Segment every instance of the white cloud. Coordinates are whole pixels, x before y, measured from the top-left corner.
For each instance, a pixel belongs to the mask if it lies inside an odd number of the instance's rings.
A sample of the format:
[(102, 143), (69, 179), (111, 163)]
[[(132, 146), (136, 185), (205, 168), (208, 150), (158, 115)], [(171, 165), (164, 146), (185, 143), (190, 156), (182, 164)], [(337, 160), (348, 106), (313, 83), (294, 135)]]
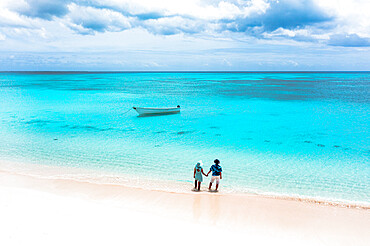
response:
[(336, 18), (334, 23), (335, 27), (330, 31), (334, 34), (343, 33), (351, 34), (355, 33), (361, 36), (366, 37), (370, 37), (370, 0), (327, 0), (323, 1), (319, 0), (315, 0), (316, 4), (328, 12), (333, 14)]
[(26, 18), (19, 15), (18, 13), (10, 11), (9, 9), (5, 8), (0, 5), (0, 27), (20, 27), (31, 28), (33, 27), (32, 22), (33, 22), (32, 19)]
[(198, 33), (202, 31), (205, 27), (201, 22), (190, 19), (186, 19), (182, 17), (178, 16), (172, 17), (165, 17), (157, 19), (151, 19), (143, 21), (140, 25), (150, 32), (157, 34), (171, 35), (179, 33)]
[(69, 12), (67, 16), (66, 15), (67, 25), (73, 29), (83, 34), (92, 33), (95, 31), (101, 32), (108, 31), (116, 32), (114, 31), (120, 31), (131, 28), (130, 18), (124, 16), (120, 13), (112, 10), (106, 9), (96, 9), (98, 8), (80, 6), (73, 3), (68, 6)]

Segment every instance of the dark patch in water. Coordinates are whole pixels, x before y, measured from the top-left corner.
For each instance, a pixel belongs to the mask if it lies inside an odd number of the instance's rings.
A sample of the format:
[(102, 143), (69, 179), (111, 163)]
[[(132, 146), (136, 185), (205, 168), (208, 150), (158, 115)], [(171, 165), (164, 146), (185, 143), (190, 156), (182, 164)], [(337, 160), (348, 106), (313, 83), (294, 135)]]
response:
[(55, 140), (59, 140), (56, 138), (52, 139)]
[(192, 133), (194, 131), (181, 131), (176, 133), (178, 134), (176, 135), (180, 135)]
[(200, 133), (203, 134), (203, 135), (207, 133), (205, 132)]
[(215, 134), (215, 136), (221, 136), (221, 134)]
[(155, 145), (155, 147), (162, 147), (159, 145)]
[(312, 141), (307, 140), (305, 141), (303, 142), (305, 143), (312, 143)]
[(337, 148), (341, 147), (339, 145), (334, 145), (333, 147)]
[(219, 129), (219, 127), (213, 126), (212, 126), (208, 128), (215, 129)]
[(156, 131), (158, 132), (154, 132), (157, 134), (165, 133), (165, 131)]
[(321, 144), (315, 144), (319, 147), (325, 147), (325, 145)]
[(71, 129), (80, 129), (95, 130), (101, 130), (99, 128), (92, 126), (72, 126)]
[(264, 140), (264, 142), (272, 142), (269, 140)]
[(76, 91), (94, 91), (99, 90), (101, 89), (93, 88), (74, 88), (69, 90)]
[(24, 123), (29, 125), (33, 124), (44, 125), (50, 123), (54, 123), (54, 121), (46, 120), (31, 120)]
[(100, 128), (92, 126), (76, 126), (64, 125), (60, 127), (62, 128), (66, 128), (76, 130), (81, 130), (96, 131), (101, 132), (106, 131), (113, 130), (113, 128)]
[(241, 138), (244, 140), (251, 140), (253, 139), (249, 137), (247, 138)]

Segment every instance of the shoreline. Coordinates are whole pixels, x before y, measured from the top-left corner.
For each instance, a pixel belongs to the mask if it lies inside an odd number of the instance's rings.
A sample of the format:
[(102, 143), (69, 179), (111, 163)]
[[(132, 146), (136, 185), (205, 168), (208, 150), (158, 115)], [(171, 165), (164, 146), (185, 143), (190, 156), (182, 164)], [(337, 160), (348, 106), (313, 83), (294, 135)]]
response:
[[(74, 167), (64, 167), (48, 165), (32, 164), (4, 161), (0, 160), (0, 173), (5, 172), (10, 174), (30, 176), (31, 177), (45, 179), (57, 179), (69, 181), (84, 182), (93, 184), (110, 185), (117, 185), (126, 188), (142, 189), (149, 191), (157, 191), (182, 194), (203, 193), (211, 193), (215, 195), (223, 195), (228, 194), (240, 196), (254, 196), (263, 198), (301, 202), (303, 203), (345, 208), (353, 209), (370, 210), (370, 202), (348, 201), (340, 201), (332, 199), (317, 198), (295, 195), (277, 194), (265, 192), (253, 192), (231, 191), (221, 186), (219, 193), (211, 192), (208, 191), (208, 183), (203, 181), (201, 192), (197, 192), (190, 188), (194, 184), (189, 182), (171, 181), (153, 179), (147, 178), (145, 182), (137, 181), (146, 178), (133, 178), (129, 175), (118, 174), (104, 170), (99, 170)], [(153, 183), (157, 185), (152, 186)]]
[[(370, 240), (367, 230), (370, 226), (370, 210), (337, 207), (320, 204), (313, 204), (290, 200), (275, 199), (256, 195), (242, 195), (238, 194), (201, 192), (183, 193), (150, 190), (126, 187), (122, 185), (89, 183), (82, 181), (53, 178), (43, 178), (0, 171), (0, 214), (4, 220), (0, 224), (4, 226), (15, 223), (13, 231), (4, 227), (2, 231), (10, 238), (7, 242), (12, 242), (11, 237), (22, 235), (30, 231), (35, 234), (36, 239), (43, 238), (39, 231), (46, 232), (50, 235), (54, 235), (51, 240), (55, 240), (55, 227), (69, 228), (71, 221), (85, 227), (89, 227), (91, 223), (104, 225), (105, 232), (101, 235), (112, 236), (107, 231), (116, 230), (117, 216), (123, 216), (119, 221), (119, 226), (126, 235), (131, 234), (140, 237), (142, 232), (154, 234), (151, 236), (169, 237), (163, 243), (170, 246), (181, 234), (189, 235), (183, 240), (193, 242), (194, 228), (205, 233), (220, 233), (220, 240), (226, 243), (236, 239), (260, 245), (367, 245)], [(21, 226), (29, 223), (36, 227)], [(71, 217), (64, 223), (64, 216)], [(35, 220), (45, 221), (48, 223), (39, 223)], [(89, 234), (89, 239), (97, 236)], [(87, 217), (82, 216), (89, 210)], [(80, 234), (75, 237), (80, 240)], [(151, 237), (147, 242), (153, 242)], [(0, 235), (0, 242), (4, 240)], [(205, 239), (205, 243), (212, 242)], [(29, 209), (31, 203), (33, 208)]]

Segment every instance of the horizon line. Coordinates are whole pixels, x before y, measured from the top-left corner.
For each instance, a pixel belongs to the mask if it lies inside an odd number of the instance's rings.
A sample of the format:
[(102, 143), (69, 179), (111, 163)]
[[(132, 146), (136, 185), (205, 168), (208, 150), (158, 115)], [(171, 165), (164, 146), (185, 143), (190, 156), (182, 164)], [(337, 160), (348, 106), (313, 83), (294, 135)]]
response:
[(241, 71), (236, 70), (234, 71), (210, 70), (191, 70), (187, 71), (183, 70), (170, 70), (166, 71), (166, 70), (162, 71), (154, 70), (156, 71), (146, 70), (141, 71), (139, 70), (125, 71), (109, 70), (103, 71), (99, 70), (93, 71), (95, 70), (7, 70), (9, 71), (4, 70), (0, 70), (0, 73), (356, 73), (354, 72), (361, 73), (366, 73), (370, 72), (370, 70), (329, 70), (295, 71), (284, 70), (278, 71), (258, 71), (254, 70), (248, 71), (249, 70)]

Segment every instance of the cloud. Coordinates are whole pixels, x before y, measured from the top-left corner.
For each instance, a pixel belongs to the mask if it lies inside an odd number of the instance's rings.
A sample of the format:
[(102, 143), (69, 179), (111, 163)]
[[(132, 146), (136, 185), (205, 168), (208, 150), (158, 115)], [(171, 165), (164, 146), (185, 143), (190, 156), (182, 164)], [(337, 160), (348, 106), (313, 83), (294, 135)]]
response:
[(146, 12), (148, 13), (144, 13), (136, 14), (136, 17), (141, 20), (142, 20), (159, 19), (164, 17), (168, 17), (170, 16), (166, 16), (162, 13), (156, 12)]
[[(42, 31), (45, 37), (55, 37), (60, 36), (61, 28), (67, 34), (93, 35), (100, 33), (115, 33), (130, 29), (142, 31), (159, 36), (169, 36), (174, 35), (207, 39), (218, 37), (237, 42), (241, 39), (251, 42), (257, 42), (256, 40), (295, 44), (299, 42), (318, 43), (334, 46), (362, 47), (369, 46), (370, 29), (366, 11), (362, 10), (358, 12), (360, 17), (352, 21), (355, 12), (364, 4), (362, 0), (355, 0), (356, 4), (347, 3), (346, 10), (353, 6), (353, 10), (347, 12), (335, 5), (335, 0), (327, 0), (324, 4), (319, 0), (250, 0), (246, 1), (236, 0), (16, 0), (0, 0), (0, 30), (7, 39), (19, 36), (28, 29), (39, 30), (46, 28)], [(27, 36), (37, 35), (35, 30)], [(335, 11), (329, 8), (335, 8), (341, 11)], [(347, 0), (339, 0), (342, 4)], [(341, 33), (352, 33), (346, 35)]]
[(328, 43), (329, 45), (334, 46), (354, 47), (370, 47), (370, 38), (367, 38), (361, 37), (356, 34), (333, 34), (335, 35), (331, 35), (329, 40)]
[(180, 33), (192, 33), (190, 34), (198, 33), (204, 30), (204, 25), (198, 21), (193, 20), (188, 18), (184, 18), (179, 16), (173, 17), (165, 17), (157, 19), (151, 19), (141, 22), (140, 26), (152, 33), (156, 34), (167, 35), (172, 35)]
[(205, 32), (210, 33), (217, 33), (225, 31), (238, 32), (243, 32), (248, 35), (264, 38), (263, 33), (269, 33), (281, 28), (288, 30), (299, 29), (331, 20), (333, 19), (321, 9), (311, 0), (252, 0), (248, 1), (226, 0), (211, 1), (205, 0), (201, 1), (197, 0), (178, 1), (174, 0), (165, 1), (143, 0), (55, 0), (21, 0), (15, 4), (7, 0), (3, 0), (8, 2), (8, 8), (18, 14), (32, 18), (38, 18), (50, 21), (60, 21), (76, 32), (82, 34), (93, 34), (97, 32), (115, 32), (137, 27), (143, 28), (154, 34), (167, 35), (182, 33), (192, 34)]
[(69, 12), (66, 17), (67, 21), (67, 25), (73, 30), (79, 33), (84, 35), (89, 34), (93, 34), (96, 32), (103, 32), (108, 31), (115, 32), (120, 31), (131, 28), (131, 21), (129, 17), (124, 16), (120, 13), (112, 10), (106, 9), (99, 9), (97, 8), (80, 6), (75, 4), (68, 5)]
[(269, 9), (267, 9), (266, 13), (255, 18), (253, 22), (257, 22), (258, 24), (262, 24), (265, 28), (265, 30), (272, 31), (278, 28), (293, 29), (303, 27), (309, 25), (320, 23), (332, 20), (332, 18), (315, 4), (312, 0), (282, 0), (272, 2)]
[(0, 27), (11, 28), (30, 28), (32, 27), (31, 20), (30, 20), (27, 18), (22, 18), (18, 13), (8, 10), (10, 9), (2, 8), (0, 4)]
[(288, 30), (300, 29), (310, 25), (314, 25), (333, 20), (333, 17), (330, 16), (321, 9), (311, 0), (282, 0), (278, 1), (269, 1), (269, 7), (263, 12), (255, 12), (243, 17), (238, 17), (235, 19), (227, 19), (223, 20), (224, 23), (223, 28), (234, 32), (244, 32), (248, 34), (258, 36), (265, 32), (272, 32), (280, 28)]
[(67, 14), (68, 13), (68, 9), (67, 5), (72, 1), (70, 0), (23, 0), (21, 4), (17, 5), (12, 9), (19, 13), (28, 17), (39, 18), (47, 20), (52, 20), (53, 17), (61, 17)]

